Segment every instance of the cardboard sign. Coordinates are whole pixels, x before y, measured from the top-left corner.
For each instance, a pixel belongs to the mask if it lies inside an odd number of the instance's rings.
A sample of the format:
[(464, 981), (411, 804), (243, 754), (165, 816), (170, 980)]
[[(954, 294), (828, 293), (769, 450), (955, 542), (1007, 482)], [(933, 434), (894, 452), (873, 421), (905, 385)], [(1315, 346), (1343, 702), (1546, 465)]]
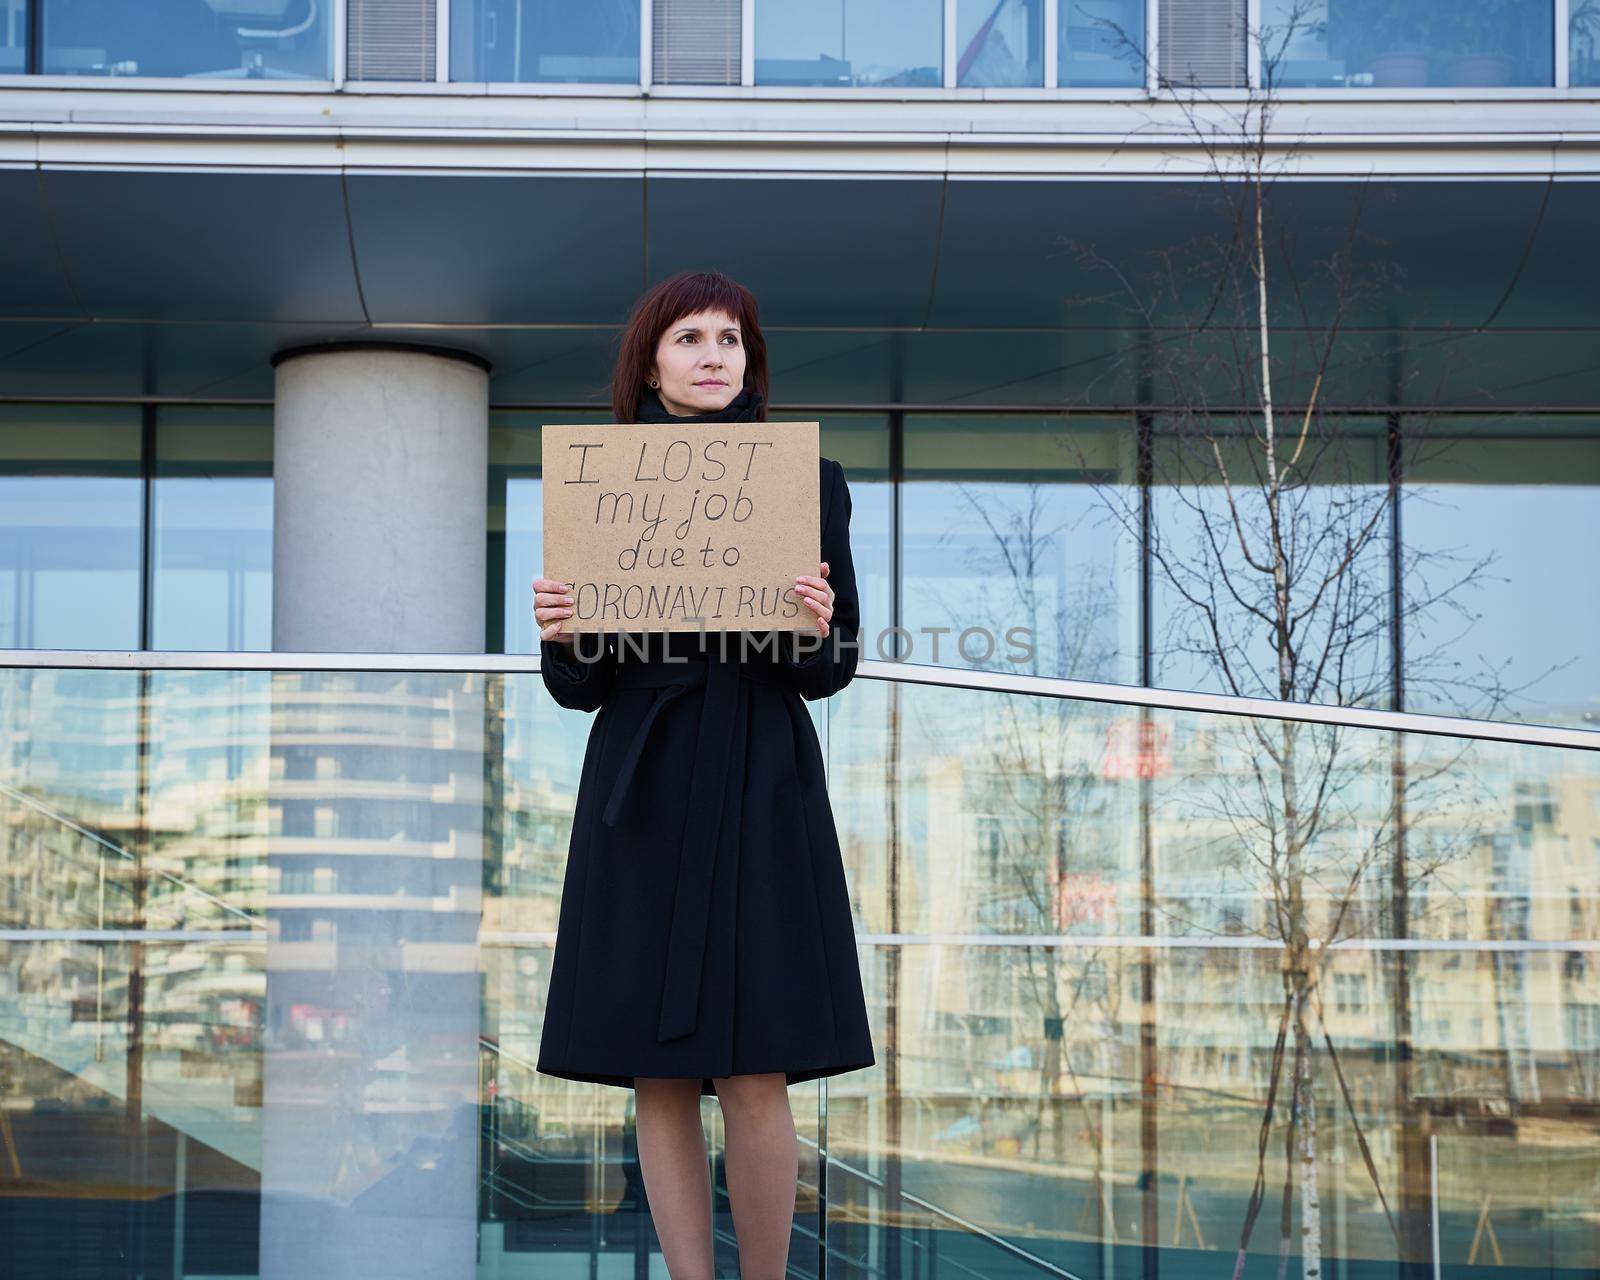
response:
[(681, 631), (816, 631), (817, 616), (794, 591), (795, 577), (820, 573), (819, 423), (731, 423), (548, 425), (542, 428), (544, 564), (541, 576), (567, 583), (575, 614), (563, 622), (563, 633)]

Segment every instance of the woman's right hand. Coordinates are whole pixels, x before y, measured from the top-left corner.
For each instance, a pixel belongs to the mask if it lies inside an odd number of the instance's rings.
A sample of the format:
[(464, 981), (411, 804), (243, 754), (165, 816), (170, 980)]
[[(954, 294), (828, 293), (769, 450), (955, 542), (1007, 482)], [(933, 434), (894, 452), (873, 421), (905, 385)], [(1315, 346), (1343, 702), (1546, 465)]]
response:
[(574, 635), (560, 631), (561, 622), (573, 615), (573, 598), (568, 593), (567, 585), (561, 581), (539, 578), (532, 583), (535, 594), (535, 619), (540, 628), (540, 639), (557, 641), (570, 645), (574, 644)]

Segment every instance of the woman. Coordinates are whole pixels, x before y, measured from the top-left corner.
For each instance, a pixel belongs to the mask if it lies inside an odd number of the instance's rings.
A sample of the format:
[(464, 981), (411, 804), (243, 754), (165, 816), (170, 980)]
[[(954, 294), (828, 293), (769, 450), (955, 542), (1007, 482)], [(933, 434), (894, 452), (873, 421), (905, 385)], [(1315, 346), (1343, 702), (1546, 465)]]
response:
[[(815, 635), (681, 632), (577, 637), (561, 633), (574, 605), (561, 580), (534, 582), (543, 681), (558, 704), (597, 712), (582, 765), (537, 1069), (546, 1074), (635, 1088), (639, 1156), (652, 1215), (672, 1280), (711, 1279), (710, 1193), (699, 1098), (716, 1092), (726, 1120), (729, 1191), (744, 1280), (776, 1280), (785, 1273), (798, 1177), (798, 1149), (787, 1085), (874, 1065), (845, 880), (816, 731), (802, 701), (828, 697), (851, 682), (858, 654), (859, 605), (849, 542), (850, 495), (839, 463), (820, 458), (821, 560), (816, 574), (797, 576), (794, 591), (815, 615)], [(612, 408), (618, 422), (765, 422), (768, 372), (754, 297), (719, 273), (684, 273), (650, 288), (635, 305), (614, 371)]]

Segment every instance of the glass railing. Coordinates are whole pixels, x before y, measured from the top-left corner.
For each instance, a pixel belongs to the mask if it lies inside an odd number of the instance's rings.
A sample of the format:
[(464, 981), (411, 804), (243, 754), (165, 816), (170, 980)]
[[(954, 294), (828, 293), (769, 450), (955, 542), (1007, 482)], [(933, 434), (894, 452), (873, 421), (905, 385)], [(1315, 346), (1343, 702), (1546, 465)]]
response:
[[(807, 704), (824, 744), (878, 1062), (873, 1067), (790, 1088), (802, 1155), (789, 1274), (815, 1277), (1312, 1275), (1591, 1275), (1600, 1235), (1600, 733), (1302, 706), (869, 661), (835, 699)], [(544, 1076), (534, 1069), (587, 716), (555, 707), (529, 657), (12, 652), (0, 661), (0, 1242), (19, 1276), (665, 1276), (638, 1165), (632, 1091)], [(705, 1098), (719, 1274), (737, 1274), (719, 1106)]]

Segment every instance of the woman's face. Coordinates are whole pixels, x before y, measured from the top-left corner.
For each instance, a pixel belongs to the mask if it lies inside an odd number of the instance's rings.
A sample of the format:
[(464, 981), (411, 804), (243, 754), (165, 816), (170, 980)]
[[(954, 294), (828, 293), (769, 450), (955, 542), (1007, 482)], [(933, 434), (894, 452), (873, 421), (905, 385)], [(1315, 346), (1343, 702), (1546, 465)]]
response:
[(680, 416), (710, 412), (724, 408), (743, 388), (746, 361), (746, 353), (738, 320), (722, 311), (704, 311), (687, 315), (669, 325), (660, 336), (648, 376), (655, 384), (667, 412)]

